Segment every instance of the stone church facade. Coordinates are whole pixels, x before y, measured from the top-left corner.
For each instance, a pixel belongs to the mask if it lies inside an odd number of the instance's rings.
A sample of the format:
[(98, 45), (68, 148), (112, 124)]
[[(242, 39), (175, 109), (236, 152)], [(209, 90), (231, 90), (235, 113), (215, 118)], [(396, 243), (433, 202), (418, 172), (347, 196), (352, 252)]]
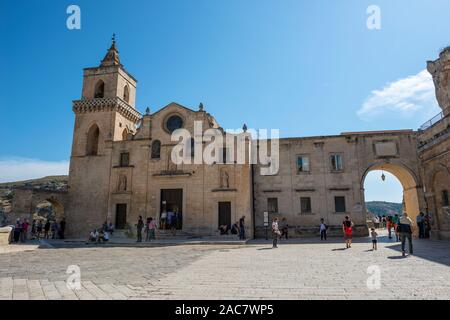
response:
[[(228, 164), (174, 164), (169, 157), (176, 142), (171, 141), (171, 133), (178, 128), (188, 129), (194, 136), (194, 122), (200, 122), (203, 129), (216, 129), (223, 132), (218, 122), (200, 105), (196, 111), (173, 102), (153, 114), (148, 108), (143, 116), (136, 108), (136, 80), (121, 64), (114, 40), (112, 45), (98, 67), (84, 69), (82, 98), (73, 102), (75, 121), (70, 167), (68, 193), (53, 197), (51, 201), (63, 203), (69, 236), (83, 237), (93, 228), (101, 226), (104, 221), (112, 222), (118, 229), (134, 228), (139, 216), (155, 218), (160, 224), (162, 212), (175, 211), (181, 215), (181, 221), (177, 227), (182, 234), (199, 236), (218, 235), (218, 225), (234, 223), (245, 216), (248, 237), (264, 237), (267, 223), (274, 217), (286, 218), (292, 236), (316, 235), (320, 219), (324, 217), (332, 233), (340, 234), (341, 222), (347, 214), (353, 219), (357, 235), (367, 235), (366, 214), (364, 195), (364, 179), (370, 170), (382, 170), (393, 173), (403, 185), (405, 209), (413, 218), (421, 211), (430, 213), (433, 219), (433, 238), (450, 239), (450, 218), (448, 194), (450, 186), (450, 49), (444, 49), (436, 61), (427, 63), (434, 80), (439, 104), (443, 110), (441, 114), (418, 130), (399, 130), (368, 132), (349, 132), (338, 135), (297, 138), (284, 138), (279, 140), (279, 171), (272, 175), (261, 175), (262, 164), (239, 164), (233, 159)], [(16, 205), (16, 212), (26, 209)]]
[[(175, 165), (170, 158), (172, 148), (177, 144), (171, 140), (171, 134), (174, 128), (184, 128), (194, 132), (194, 121), (201, 121), (203, 129), (220, 128), (214, 117), (200, 109), (195, 111), (175, 103), (170, 104), (152, 114), (148, 109), (143, 116), (135, 108), (136, 80), (121, 66), (114, 42), (99, 67), (84, 69), (84, 77), (82, 99), (74, 101), (75, 125), (69, 176), (69, 207), (66, 211), (67, 222), (72, 228), (69, 232), (78, 235), (84, 234), (91, 228), (100, 226), (104, 221), (112, 222), (119, 229), (134, 227), (139, 216), (156, 218), (159, 223), (163, 211), (176, 211), (180, 213), (182, 220), (179, 227), (185, 235), (207, 235), (216, 233), (219, 223), (233, 223), (244, 216), (249, 227), (252, 223), (251, 192), (251, 168), (249, 164), (221, 164), (205, 165), (189, 164)], [(248, 228), (250, 237), (252, 228)]]

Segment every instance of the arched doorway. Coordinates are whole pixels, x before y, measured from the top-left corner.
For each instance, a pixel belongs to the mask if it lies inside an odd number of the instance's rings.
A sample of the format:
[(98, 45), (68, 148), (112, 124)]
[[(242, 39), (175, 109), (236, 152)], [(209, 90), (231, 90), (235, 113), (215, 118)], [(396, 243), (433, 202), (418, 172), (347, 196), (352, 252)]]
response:
[[(61, 221), (65, 218), (63, 205), (57, 200), (53, 197), (51, 197), (46, 199), (38, 201), (35, 205), (34, 210), (31, 217), (32, 221), (35, 221), (37, 226), (32, 236), (35, 238), (53, 238), (51, 239), (64, 238), (62, 234), (60, 229)], [(48, 223), (48, 229), (46, 228)]]
[[(419, 180), (415, 173), (404, 165), (397, 163), (382, 162), (371, 165), (362, 175), (361, 185), (364, 186), (365, 180), (369, 172), (378, 171), (388, 172), (398, 179), (403, 189), (403, 208), (408, 214), (411, 219), (415, 221), (417, 215), (422, 211), (423, 205), (423, 192), (420, 185)], [(362, 193), (362, 199), (365, 201), (364, 187)]]
[(62, 204), (56, 199), (51, 197), (40, 201), (35, 205), (35, 209), (33, 215), (33, 219), (43, 219), (53, 221), (61, 221), (65, 217), (64, 212), (64, 208)]
[(438, 239), (448, 239), (450, 235), (450, 183), (449, 185), (450, 177), (450, 169), (441, 163), (427, 178), (427, 190), (426, 191), (428, 212), (431, 213), (433, 229), (436, 233)]

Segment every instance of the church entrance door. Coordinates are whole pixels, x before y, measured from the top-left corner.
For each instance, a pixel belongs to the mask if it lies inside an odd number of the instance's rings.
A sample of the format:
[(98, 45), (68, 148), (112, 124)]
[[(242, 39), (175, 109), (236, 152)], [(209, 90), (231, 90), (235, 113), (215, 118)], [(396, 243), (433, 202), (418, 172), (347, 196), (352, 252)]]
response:
[(162, 223), (161, 227), (166, 230), (174, 227), (178, 230), (182, 230), (183, 215), (182, 210), (183, 206), (183, 189), (161, 189), (161, 205), (160, 220)]

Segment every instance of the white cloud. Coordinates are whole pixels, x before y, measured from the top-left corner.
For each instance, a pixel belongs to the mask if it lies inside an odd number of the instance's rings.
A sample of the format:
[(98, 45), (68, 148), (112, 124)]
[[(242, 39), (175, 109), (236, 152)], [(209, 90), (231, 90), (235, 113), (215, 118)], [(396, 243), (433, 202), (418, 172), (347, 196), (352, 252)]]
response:
[(58, 175), (67, 175), (69, 170), (69, 161), (45, 161), (36, 159), (20, 158), (0, 158), (0, 182), (9, 182), (40, 178), (45, 176)]
[(398, 118), (406, 118), (413, 117), (418, 111), (426, 113), (426, 116), (431, 116), (440, 111), (435, 96), (435, 91), (433, 81), (431, 76), (426, 69), (415, 75), (400, 79), (394, 82), (388, 83), (380, 90), (376, 90), (372, 91), (370, 96), (365, 100), (362, 106), (357, 112), (358, 116), (362, 119), (368, 121), (372, 120), (381, 116), (386, 116)]

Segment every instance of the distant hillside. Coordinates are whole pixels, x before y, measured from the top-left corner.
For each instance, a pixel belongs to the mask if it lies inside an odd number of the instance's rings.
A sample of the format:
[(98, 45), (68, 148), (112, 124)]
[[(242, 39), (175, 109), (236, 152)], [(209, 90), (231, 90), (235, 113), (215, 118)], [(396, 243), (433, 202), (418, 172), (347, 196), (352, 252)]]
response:
[[(41, 190), (62, 192), (67, 191), (68, 177), (69, 176), (63, 175), (59, 176), (49, 176), (37, 179), (33, 179), (29, 180), (12, 182), (0, 183), (0, 225), (4, 224), (8, 219), (8, 215), (12, 209), (12, 200), (14, 196), (14, 188), (24, 188), (36, 190), (36, 189)], [(40, 208), (41, 215), (48, 215), (48, 208)]]
[(373, 214), (381, 216), (384, 215), (388, 215), (401, 214), (402, 212), (402, 205), (401, 203), (397, 203), (378, 201), (369, 201), (371, 202), (366, 202), (366, 207), (369, 212)]
[(68, 175), (61, 175), (59, 176), (47, 176), (42, 178), (20, 181), (12, 182), (0, 183), (0, 189), (10, 189), (16, 187), (40, 187), (53, 186), (57, 187), (66, 186), (68, 182)]

